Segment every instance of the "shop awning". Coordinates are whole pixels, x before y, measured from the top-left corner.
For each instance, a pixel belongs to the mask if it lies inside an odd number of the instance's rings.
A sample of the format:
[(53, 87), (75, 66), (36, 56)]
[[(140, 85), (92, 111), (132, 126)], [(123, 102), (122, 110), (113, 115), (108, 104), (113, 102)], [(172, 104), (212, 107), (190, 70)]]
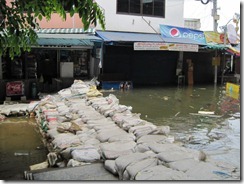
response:
[(82, 30), (84, 29), (39, 29), (41, 30), (36, 30), (38, 37), (37, 41), (38, 45), (36, 46), (45, 46), (64, 47), (82, 46), (86, 46), (92, 47), (94, 44), (94, 42), (100, 42), (103, 40), (102, 39), (94, 35), (93, 31), (89, 32), (89, 30), (87, 31)]
[(95, 30), (94, 28), (90, 28), (86, 30), (85, 30), (82, 28), (43, 28), (45, 29), (41, 29), (35, 30), (37, 34), (86, 34), (84, 33), (91, 34), (95, 34)]
[(38, 38), (37, 42), (39, 46), (67, 46), (65, 47), (72, 46), (93, 46), (94, 44), (94, 42), (101, 41), (101, 39), (100, 38), (93, 35), (85, 34), (38, 34)]
[(104, 31), (96, 31), (96, 33), (99, 37), (103, 39), (104, 42), (164, 42), (160, 34), (142, 33), (122, 32)]

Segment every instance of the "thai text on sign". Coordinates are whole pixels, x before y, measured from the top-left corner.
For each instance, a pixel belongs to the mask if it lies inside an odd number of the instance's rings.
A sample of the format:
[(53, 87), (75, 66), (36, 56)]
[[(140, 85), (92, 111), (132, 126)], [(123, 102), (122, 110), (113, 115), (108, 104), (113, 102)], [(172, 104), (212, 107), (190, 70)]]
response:
[(154, 42), (134, 42), (134, 50), (162, 50), (177, 51), (194, 52), (198, 52), (199, 47), (198, 45), (190, 44), (171, 43)]

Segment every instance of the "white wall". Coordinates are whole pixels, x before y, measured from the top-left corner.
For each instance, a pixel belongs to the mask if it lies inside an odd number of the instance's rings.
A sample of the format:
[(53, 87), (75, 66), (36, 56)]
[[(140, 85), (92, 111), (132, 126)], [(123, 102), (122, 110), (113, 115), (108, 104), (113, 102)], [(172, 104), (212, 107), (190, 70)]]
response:
[[(117, 0), (96, 0), (97, 3), (105, 10), (106, 30), (107, 31), (119, 31), (132, 32), (155, 33), (160, 33), (159, 26), (159, 24), (171, 25), (176, 26), (184, 27), (184, 21), (183, 17), (184, 11), (184, 0), (166, 0), (166, 7), (165, 18), (152, 17), (148, 16), (138, 16), (130, 15), (116, 14), (117, 4)], [(101, 30), (101, 28), (99, 24), (98, 24), (96, 28), (96, 30)], [(147, 24), (149, 23), (150, 25)]]

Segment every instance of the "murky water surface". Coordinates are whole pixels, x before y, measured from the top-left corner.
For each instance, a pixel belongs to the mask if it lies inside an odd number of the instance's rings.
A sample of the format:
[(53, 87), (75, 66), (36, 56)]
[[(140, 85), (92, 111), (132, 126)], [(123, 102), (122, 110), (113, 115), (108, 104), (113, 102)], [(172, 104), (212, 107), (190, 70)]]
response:
[[(224, 88), (220, 86), (208, 85), (206, 86), (186, 86), (182, 88), (172, 87), (164, 87), (136, 88), (132, 90), (108, 92), (114, 94), (120, 100), (120, 104), (131, 106), (133, 107), (133, 112), (141, 114), (141, 118), (158, 125), (170, 125), (171, 133), (175, 138), (175, 140), (183, 142), (186, 147), (202, 150), (209, 155), (209, 158), (219, 161), (225, 162), (238, 168), (237, 175), (239, 175), (240, 163), (240, 101), (227, 95)], [(214, 113), (214, 117), (204, 116), (199, 116), (199, 111), (206, 111)], [(236, 117), (232, 116), (237, 113)]]
[[(141, 113), (141, 118), (158, 125), (170, 125), (171, 133), (177, 141), (184, 142), (186, 147), (203, 150), (212, 157), (210, 159), (220, 160), (232, 164), (240, 169), (240, 118), (230, 118), (233, 113), (240, 112), (240, 104), (239, 100), (226, 96), (224, 88), (218, 86), (211, 85), (207, 86), (196, 86), (190, 87), (186, 86), (182, 88), (172, 87), (139, 87), (132, 90), (124, 91), (112, 91), (102, 92), (106, 96), (112, 93), (118, 98), (121, 104), (133, 107), (133, 113)], [(0, 170), (0, 179), (5, 180), (23, 179), (23, 171), (29, 170), (29, 166), (35, 164), (45, 161), (47, 153), (41, 141), (41, 137), (36, 128), (34, 119), (23, 117), (12, 117), (0, 123), (0, 161), (1, 165)], [(206, 111), (213, 112), (218, 117), (201, 116), (197, 115), (198, 111)], [(237, 179), (239, 174), (237, 170)]]
[(41, 136), (36, 129), (35, 118), (19, 117), (12, 117), (0, 122), (0, 166), (1, 164), (0, 171), (0, 180), (23, 180), (23, 175), (25, 170), (29, 170), (29, 166), (35, 164), (45, 161), (47, 153), (45, 149), (41, 140)]

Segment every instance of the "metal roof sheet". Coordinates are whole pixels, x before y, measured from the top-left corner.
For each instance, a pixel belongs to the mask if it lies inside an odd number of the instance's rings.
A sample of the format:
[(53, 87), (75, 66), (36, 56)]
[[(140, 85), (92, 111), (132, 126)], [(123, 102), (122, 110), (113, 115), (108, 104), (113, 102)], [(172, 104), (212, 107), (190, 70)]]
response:
[(164, 41), (160, 34), (142, 33), (123, 32), (122, 32), (104, 31), (96, 31), (97, 35), (101, 38), (106, 42), (141, 42), (139, 41), (146, 42), (164, 42)]
[(94, 42), (100, 42), (102, 41), (101, 38), (97, 37), (93, 35), (87, 34), (45, 34), (41, 33), (40, 35), (38, 32), (38, 37), (37, 41), (38, 45), (45, 46), (93, 46), (94, 44)]
[(164, 38), (160, 35), (162, 34), (144, 33), (125, 32), (124, 32), (104, 31), (96, 31), (96, 34), (106, 42), (158, 42), (175, 43), (190, 44), (194, 44), (199, 45), (199, 43), (195, 42), (194, 42), (191, 40), (183, 38), (179, 39), (169, 38)]

